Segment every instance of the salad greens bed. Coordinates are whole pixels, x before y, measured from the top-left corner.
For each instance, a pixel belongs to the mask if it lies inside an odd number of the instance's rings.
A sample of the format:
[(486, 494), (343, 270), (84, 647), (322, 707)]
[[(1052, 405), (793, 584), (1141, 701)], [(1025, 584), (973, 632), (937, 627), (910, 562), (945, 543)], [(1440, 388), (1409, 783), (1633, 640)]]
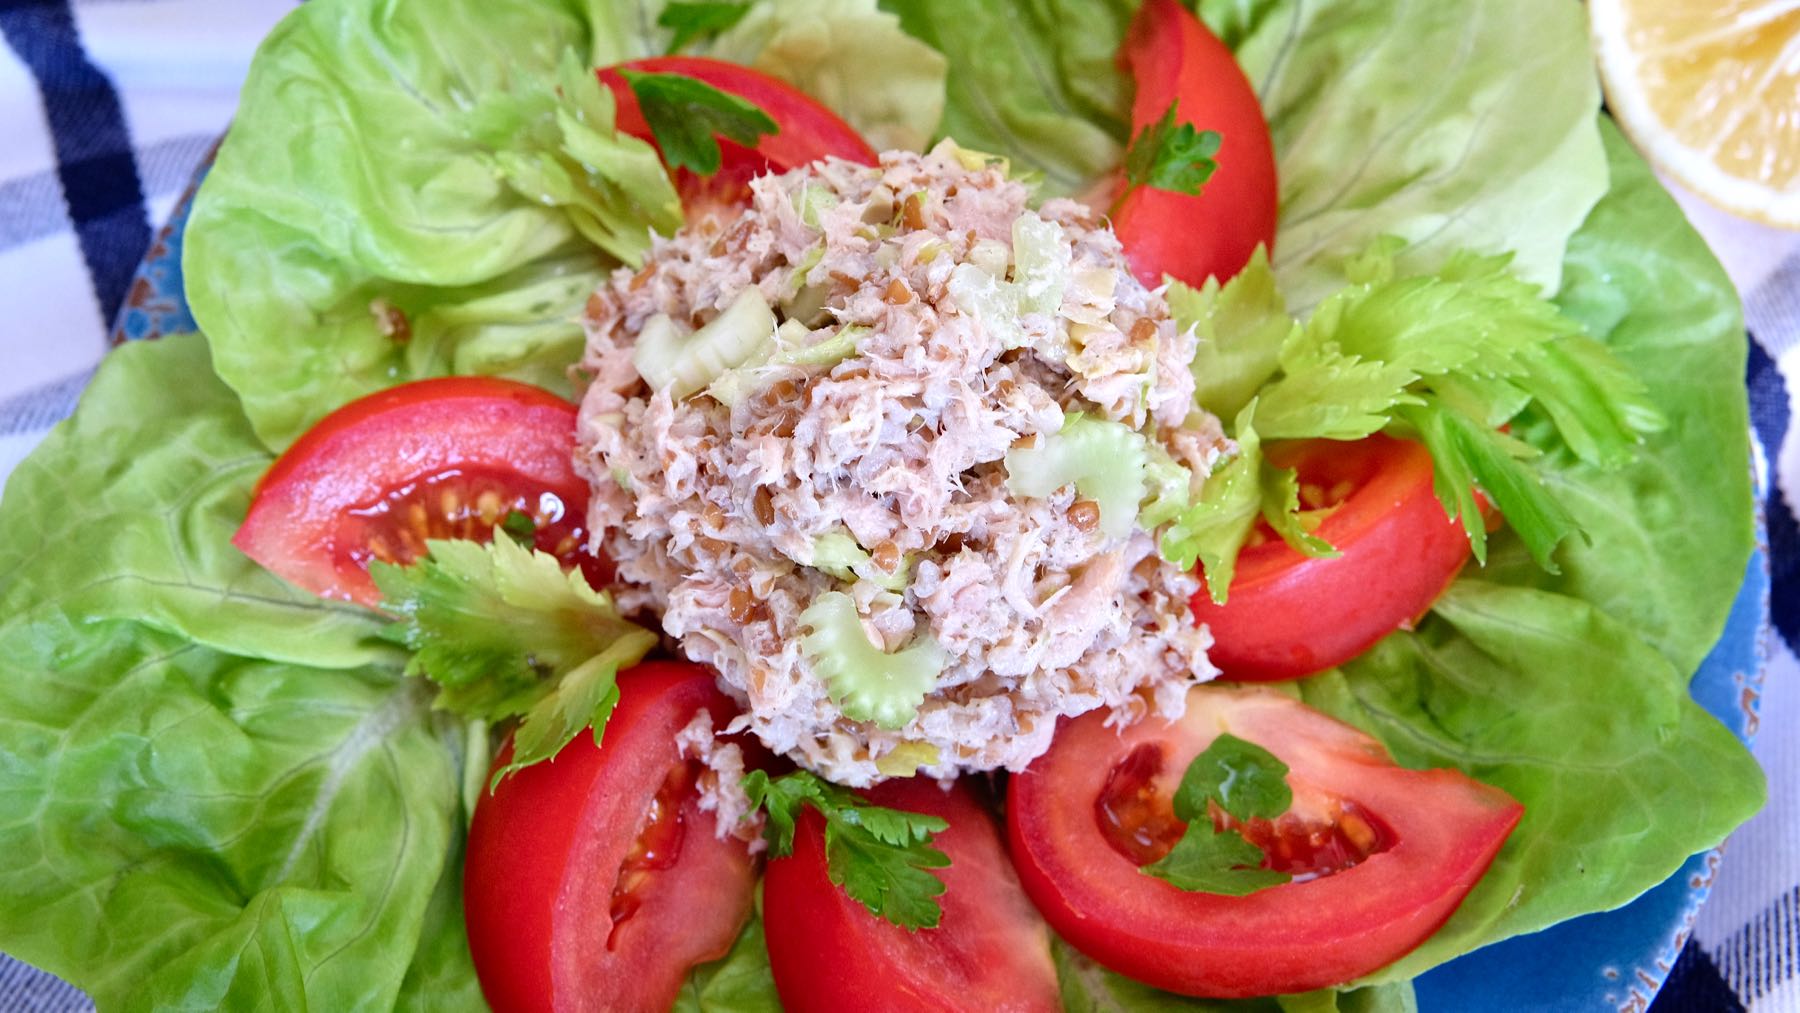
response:
[[(374, 614), (288, 588), (228, 545), (260, 473), (309, 424), (359, 393), (447, 371), (504, 373), (569, 392), (566, 370), (581, 348), (577, 309), (600, 277), (679, 210), (649, 146), (612, 132), (610, 104), (579, 68), (664, 52), (673, 35), (656, 0), (313, 0), (283, 22), (256, 57), (239, 117), (193, 209), (185, 270), (200, 334), (123, 347), (106, 360), (78, 409), (9, 480), (0, 509), (0, 902), (0, 948), (84, 986), (103, 1007), (480, 1008), (459, 909), (466, 748), (487, 749), (440, 709)], [(1668, 422), (1625, 467), (1604, 472), (1548, 439), (1553, 420), (1527, 412), (1512, 434), (1548, 448), (1535, 465), (1586, 535), (1564, 540), (1548, 573), (1506, 529), (1418, 626), (1292, 691), (1380, 738), (1404, 765), (1456, 767), (1517, 797), (1526, 814), (1498, 860), (1442, 931), (1359, 990), (1229, 1005), (1167, 996), (1110, 974), (1059, 944), (1057, 962), (1070, 1009), (1408, 1009), (1411, 975), (1496, 940), (1625, 903), (1726, 834), (1761, 804), (1762, 775), (1746, 751), (1687, 696), (1686, 681), (1719, 633), (1753, 545), (1741, 318), (1729, 280), (1598, 109), (1579, 6), (1565, 1), (1201, 0), (1200, 11), (1240, 55), (1266, 105), (1280, 161), (1283, 217), (1272, 270), (1289, 309), (1303, 315), (1344, 284), (1354, 256), (1392, 235), (1399, 270), (1427, 274), (1459, 251), (1514, 254), (1511, 267), (1633, 367)], [(1130, 2), (934, 0), (755, 0), (696, 36), (689, 50), (734, 59), (790, 80), (836, 109), (879, 145), (920, 146), (943, 132), (1041, 175), (1044, 193), (1073, 192), (1120, 159), (1131, 87), (1112, 64)], [(726, 959), (695, 971), (678, 1007), (712, 1012), (777, 1009), (755, 922)], [(405, 313), (405, 342), (371, 303)]]

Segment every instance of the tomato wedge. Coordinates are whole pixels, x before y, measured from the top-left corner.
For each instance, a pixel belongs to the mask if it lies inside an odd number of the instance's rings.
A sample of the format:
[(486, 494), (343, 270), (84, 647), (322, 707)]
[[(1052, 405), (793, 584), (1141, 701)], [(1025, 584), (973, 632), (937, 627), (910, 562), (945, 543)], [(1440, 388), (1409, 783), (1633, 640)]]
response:
[[(715, 687), (711, 671), (685, 663), (648, 663), (619, 675), (620, 698), (598, 747), (588, 734), (577, 735), (553, 760), (517, 771), (481, 800), (470, 828), (463, 886), (470, 949), (484, 994), (497, 1013), (532, 1011), (669, 1009), (690, 967), (725, 955), (752, 910), (756, 866), (743, 840), (716, 837), (713, 813), (699, 810), (695, 781), (701, 765), (679, 754), (675, 737), (702, 709), (711, 713), (715, 729), (724, 727), (736, 710)], [(505, 763), (511, 749), (503, 749), (496, 765)]]
[(720, 171), (703, 179), (684, 168), (677, 173), (677, 187), (691, 213), (696, 206), (725, 206), (748, 201), (748, 181), (760, 174), (786, 171), (831, 155), (873, 166), (879, 157), (855, 129), (822, 104), (784, 82), (738, 64), (702, 57), (666, 56), (629, 61), (598, 71), (600, 80), (612, 90), (617, 104), (617, 125), (621, 131), (655, 144), (653, 135), (621, 70), (686, 75), (757, 105), (777, 124), (778, 132), (762, 137), (753, 149), (719, 137), (722, 159)]
[(1423, 445), (1378, 434), (1353, 442), (1319, 440), (1269, 445), (1270, 462), (1298, 470), (1304, 506), (1331, 510), (1315, 533), (1340, 550), (1337, 558), (1308, 558), (1259, 525), (1260, 541), (1241, 550), (1226, 605), (1215, 605), (1204, 588), (1190, 602), (1196, 619), (1209, 627), (1215, 640), (1208, 656), (1232, 680), (1267, 681), (1302, 677), (1348, 661), (1400, 626), (1420, 617), (1456, 576), (1471, 550), (1460, 521), (1450, 521), (1432, 488), (1433, 462)]
[[(1199, 996), (1234, 998), (1293, 993), (1342, 984), (1382, 967), (1408, 952), (1445, 921), (1488, 867), (1523, 811), (1506, 793), (1449, 770), (1415, 771), (1396, 766), (1377, 741), (1266, 687), (1207, 687), (1191, 690), (1186, 715), (1174, 724), (1149, 718), (1121, 731), (1105, 726), (1105, 712), (1094, 712), (1065, 723), (1049, 751), (1011, 781), (1007, 807), (1009, 839), (1022, 884), (1054, 929), (1075, 947), (1120, 973), (1168, 990)], [(1184, 828), (1173, 816), (1170, 800), (1189, 762), (1222, 731), (1256, 743), (1286, 763), (1295, 804), (1285, 817), (1253, 823), (1246, 834), (1270, 856), (1264, 865), (1296, 874), (1296, 880), (1239, 897), (1185, 891), (1138, 870), (1167, 852)]]
[(1277, 219), (1277, 173), (1270, 134), (1255, 91), (1227, 47), (1178, 0), (1147, 0), (1134, 18), (1118, 58), (1137, 83), (1131, 114), (1134, 135), (1163, 118), (1172, 101), (1177, 104), (1177, 121), (1222, 135), (1216, 171), (1197, 196), (1140, 186), (1133, 189), (1115, 209), (1112, 220), (1135, 276), (1147, 286), (1161, 285), (1165, 274), (1196, 286), (1212, 276), (1227, 280), (1247, 263), (1259, 244), (1273, 248)]
[(1024, 895), (1003, 848), (991, 815), (965, 780), (946, 792), (927, 779), (888, 780), (865, 794), (878, 805), (939, 816), (949, 824), (934, 840), (952, 861), (948, 867), (933, 871), (945, 880), (940, 926), (911, 932), (875, 916), (830, 881), (827, 874), (822, 819), (808, 809), (797, 824), (793, 854), (770, 862), (765, 879), (764, 906), (769, 957), (782, 1004), (791, 1013), (850, 1010), (923, 1013), (1057, 1010), (1061, 1008), (1046, 926)]
[(246, 519), (231, 540), (239, 549), (277, 575), (316, 594), (376, 606), (380, 597), (367, 571), (371, 560), (406, 563), (423, 554), (426, 538), (488, 539), (495, 524), (516, 509), (536, 523), (535, 545), (571, 566), (580, 565), (597, 587), (611, 579), (608, 565), (585, 550), (588, 485), (573, 470), (575, 406), (551, 393), (529, 385), (492, 377), (451, 377), (404, 384), (364, 397), (326, 416), (285, 452), (257, 484)]

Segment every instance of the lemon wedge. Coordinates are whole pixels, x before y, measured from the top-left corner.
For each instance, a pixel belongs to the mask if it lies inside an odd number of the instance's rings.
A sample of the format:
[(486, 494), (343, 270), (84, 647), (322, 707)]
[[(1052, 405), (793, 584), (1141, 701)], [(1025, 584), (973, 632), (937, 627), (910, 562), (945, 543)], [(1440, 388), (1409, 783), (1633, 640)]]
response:
[(1609, 107), (1620, 124), (1654, 165), (1723, 209), (1772, 225), (1800, 229), (1800, 0), (1588, 0), (1590, 21)]

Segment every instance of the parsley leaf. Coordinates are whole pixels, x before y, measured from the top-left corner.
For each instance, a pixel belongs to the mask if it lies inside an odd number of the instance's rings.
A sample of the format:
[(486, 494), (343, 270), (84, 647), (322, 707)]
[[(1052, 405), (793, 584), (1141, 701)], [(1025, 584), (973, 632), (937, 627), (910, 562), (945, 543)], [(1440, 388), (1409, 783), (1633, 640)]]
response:
[(753, 810), (760, 806), (766, 814), (765, 834), (773, 858), (791, 854), (801, 808), (811, 806), (823, 819), (828, 878), (872, 913), (909, 930), (937, 927), (943, 912), (936, 899), (944, 890), (942, 879), (927, 870), (949, 866), (949, 857), (932, 845), (933, 835), (948, 827), (941, 818), (872, 805), (850, 791), (802, 770), (771, 779), (764, 771), (753, 771), (742, 781)]
[(1235, 819), (1245, 821), (1258, 818), (1272, 819), (1285, 813), (1292, 803), (1292, 792), (1285, 780), (1289, 767), (1261, 746), (1223, 732), (1188, 765), (1173, 800), (1173, 808), (1178, 819), (1191, 822), (1209, 814), (1209, 804), (1214, 803)]
[(1191, 123), (1176, 123), (1177, 103), (1172, 101), (1159, 121), (1141, 130), (1131, 141), (1125, 156), (1125, 173), (1128, 184), (1196, 196), (1218, 167), (1213, 157), (1221, 148), (1221, 135), (1215, 131), (1199, 131)]
[(578, 569), (565, 573), (555, 558), (502, 537), (485, 544), (459, 540), (427, 542), (428, 555), (408, 567), (376, 562), (370, 567), (387, 611), (399, 617), (382, 635), (414, 651), (405, 672), (429, 678), (438, 685), (437, 707), (489, 722), (524, 715), (515, 736), (511, 763), (496, 774), (496, 781), (509, 772), (553, 756), (584, 727), (592, 724), (597, 741), (617, 699), (616, 671), (641, 659), (658, 642), (655, 634), (620, 617), (608, 593), (593, 590)]
[(666, 53), (674, 54), (698, 36), (716, 34), (732, 27), (748, 13), (752, 5), (748, 3), (676, 0), (663, 8), (657, 19), (657, 26), (671, 29), (674, 33)]
[(521, 510), (514, 509), (508, 512), (498, 525), (499, 529), (516, 543), (526, 548), (535, 542), (536, 524), (530, 515)]
[(1291, 880), (1288, 874), (1262, 868), (1264, 853), (1233, 826), (1214, 829), (1214, 807), (1238, 822), (1276, 818), (1289, 809), (1293, 795), (1285, 780), (1289, 767), (1261, 747), (1224, 732), (1189, 764), (1172, 802), (1176, 816), (1190, 825), (1170, 853), (1141, 870), (1185, 890), (1239, 896)]
[(721, 136), (745, 146), (754, 146), (762, 136), (778, 133), (777, 124), (758, 106), (686, 75), (622, 70), (622, 74), (630, 86), (666, 162), (672, 168), (687, 168), (704, 177), (717, 172), (722, 164), (722, 153), (717, 138)]

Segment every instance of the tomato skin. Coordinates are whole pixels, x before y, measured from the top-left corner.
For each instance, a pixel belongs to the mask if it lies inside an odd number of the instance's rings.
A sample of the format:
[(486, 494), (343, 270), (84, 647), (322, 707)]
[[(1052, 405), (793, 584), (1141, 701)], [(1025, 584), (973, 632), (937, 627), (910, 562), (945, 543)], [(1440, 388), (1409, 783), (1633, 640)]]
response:
[[(1207, 687), (1191, 690), (1187, 716), (1172, 724), (1149, 718), (1119, 732), (1104, 726), (1105, 714), (1097, 711), (1065, 723), (1049, 751), (1011, 781), (1007, 811), (1010, 848), (1023, 886), (1054, 929), (1074, 946), (1120, 973), (1174, 992), (1233, 999), (1307, 991), (1352, 981), (1403, 956), (1440, 926), (1486, 870), (1522, 814), (1522, 807), (1503, 792), (1449, 770), (1415, 771), (1397, 767), (1375, 740), (1266, 687)], [(1349, 801), (1378, 819), (1393, 843), (1345, 870), (1236, 897), (1187, 892), (1145, 874), (1101, 835), (1095, 808), (1110, 772), (1123, 757), (1144, 743), (1161, 743), (1168, 757), (1157, 788), (1170, 795), (1187, 765), (1218, 733), (1226, 731), (1265, 747), (1289, 765), (1297, 812)]]
[(1302, 481), (1328, 486), (1345, 479), (1358, 486), (1314, 532), (1340, 550), (1339, 558), (1308, 558), (1276, 537), (1241, 550), (1226, 605), (1216, 605), (1203, 587), (1190, 601), (1196, 620), (1209, 626), (1215, 641), (1208, 655), (1229, 680), (1270, 681), (1303, 677), (1352, 659), (1397, 628), (1420, 617), (1455, 578), (1471, 551), (1461, 522), (1449, 520), (1432, 487), (1432, 460), (1423, 445), (1378, 434), (1353, 442), (1317, 440), (1270, 446), (1269, 459), (1278, 466), (1298, 468)]
[(757, 105), (779, 126), (777, 133), (763, 136), (753, 149), (719, 137), (723, 163), (718, 173), (703, 180), (684, 168), (677, 175), (677, 186), (691, 210), (697, 198), (710, 203), (728, 204), (748, 201), (748, 180), (759, 174), (785, 171), (831, 156), (874, 166), (879, 157), (857, 131), (818, 101), (784, 82), (738, 64), (703, 57), (667, 56), (633, 60), (599, 70), (599, 79), (611, 89), (617, 105), (617, 126), (621, 131), (654, 144), (654, 137), (632, 90), (620, 71), (683, 74)]
[[(417, 381), (381, 390), (342, 407), (325, 417), (283, 453), (257, 484), (246, 518), (231, 542), (276, 575), (326, 598), (348, 599), (374, 608), (380, 596), (367, 572), (367, 560), (351, 559), (358, 546), (355, 514), (381, 502), (394, 489), (452, 471), (488, 475), (535, 502), (546, 493), (556, 498), (566, 522), (558, 531), (575, 533), (585, 521), (589, 487), (573, 470), (576, 406), (540, 388), (496, 377), (460, 376)], [(587, 570), (591, 579), (604, 583), (604, 567)]]
[(965, 780), (944, 793), (933, 780), (918, 778), (890, 780), (865, 793), (878, 805), (939, 816), (950, 825), (934, 838), (953, 864), (933, 871), (945, 880), (940, 927), (909, 932), (874, 915), (827, 879), (822, 819), (809, 808), (799, 821), (792, 855), (769, 862), (763, 889), (769, 957), (782, 1004), (790, 1013), (832, 1013), (850, 1009), (880, 1013), (966, 1011), (1053, 1011), (1061, 1008), (1046, 926), (1021, 891), (991, 816)]
[(470, 828), (464, 877), (465, 917), (473, 959), (484, 994), (497, 1013), (513, 1011), (668, 1009), (691, 966), (725, 955), (752, 910), (755, 864), (742, 840), (715, 838), (713, 814), (700, 811), (691, 791), (681, 805), (682, 833), (673, 866), (652, 872), (640, 906), (619, 928), (616, 948), (609, 947), (611, 893), (646, 810), (670, 768), (679, 763), (675, 735), (702, 709), (712, 712), (715, 728), (722, 728), (736, 710), (716, 688), (710, 670), (686, 663), (651, 662), (619, 675), (620, 699), (599, 746), (583, 732), (552, 760), (517, 771), (481, 799)]
[(1212, 276), (1227, 280), (1246, 265), (1259, 244), (1273, 249), (1278, 211), (1277, 178), (1272, 141), (1256, 93), (1228, 48), (1178, 0), (1146, 0), (1131, 24), (1119, 57), (1137, 83), (1132, 108), (1133, 135), (1160, 120), (1172, 101), (1177, 103), (1177, 121), (1222, 135), (1216, 171), (1196, 196), (1139, 186), (1130, 190), (1111, 217), (1135, 276), (1148, 287), (1161, 285), (1165, 274), (1196, 286)]

